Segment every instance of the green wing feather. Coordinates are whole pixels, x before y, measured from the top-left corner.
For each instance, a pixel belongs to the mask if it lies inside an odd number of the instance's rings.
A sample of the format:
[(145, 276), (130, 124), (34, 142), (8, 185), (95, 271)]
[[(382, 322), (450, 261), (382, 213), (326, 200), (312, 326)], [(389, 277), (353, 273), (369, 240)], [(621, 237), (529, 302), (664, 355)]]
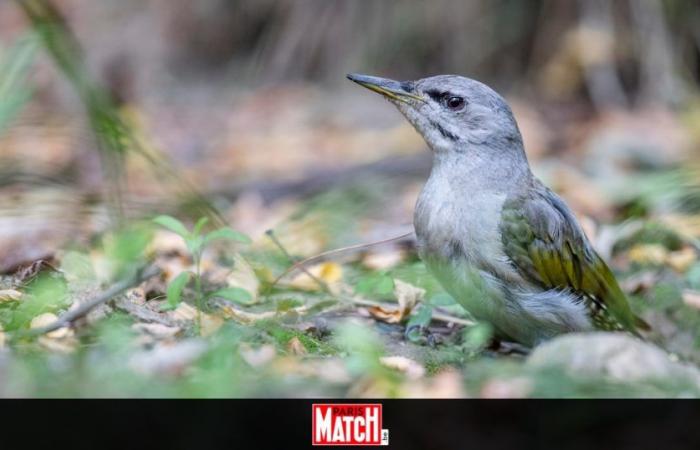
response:
[(638, 329), (649, 330), (649, 325), (632, 313), (627, 300), (610, 269), (598, 254), (593, 250), (575, 218), (563, 201), (538, 182), (526, 196), (519, 196), (508, 199), (503, 206), (501, 221), (501, 233), (505, 253), (524, 279), (545, 289), (559, 289), (572, 291), (582, 296), (587, 303), (595, 326), (602, 329), (626, 329), (636, 334)]

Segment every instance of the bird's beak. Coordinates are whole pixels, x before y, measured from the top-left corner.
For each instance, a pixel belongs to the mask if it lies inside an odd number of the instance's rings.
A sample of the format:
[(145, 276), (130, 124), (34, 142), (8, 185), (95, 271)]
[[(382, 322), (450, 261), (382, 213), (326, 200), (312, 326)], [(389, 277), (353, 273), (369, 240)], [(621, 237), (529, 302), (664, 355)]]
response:
[(346, 78), (361, 85), (390, 99), (407, 103), (410, 103), (410, 99), (425, 102), (424, 98), (416, 94), (412, 83), (408, 82), (401, 82), (389, 79), (359, 74), (348, 74)]

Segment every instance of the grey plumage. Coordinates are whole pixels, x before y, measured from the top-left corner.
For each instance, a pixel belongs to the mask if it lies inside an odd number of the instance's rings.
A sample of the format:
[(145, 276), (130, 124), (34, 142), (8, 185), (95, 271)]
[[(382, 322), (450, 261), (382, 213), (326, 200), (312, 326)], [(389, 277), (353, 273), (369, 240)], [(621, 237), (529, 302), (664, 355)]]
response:
[(500, 95), (480, 82), (459, 76), (443, 75), (415, 81), (400, 82), (361, 75), (349, 75), (350, 79), (387, 97), (425, 139), (433, 153), (433, 168), (416, 204), (414, 219), (419, 255), (446, 290), (477, 319), (490, 322), (501, 336), (530, 346), (563, 332), (590, 330), (594, 328), (635, 330), (647, 325), (631, 313), (626, 299), (609, 269), (592, 248), (575, 217), (564, 202), (532, 175), (523, 146), (522, 138), (511, 109)]

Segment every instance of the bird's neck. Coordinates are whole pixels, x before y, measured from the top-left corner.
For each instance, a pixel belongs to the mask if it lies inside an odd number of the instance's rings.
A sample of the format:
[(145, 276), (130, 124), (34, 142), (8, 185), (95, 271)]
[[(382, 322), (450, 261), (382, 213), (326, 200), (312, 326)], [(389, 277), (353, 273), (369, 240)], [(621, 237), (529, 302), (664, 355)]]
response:
[(532, 176), (526, 156), (522, 147), (506, 151), (495, 149), (487, 144), (481, 145), (472, 145), (467, 148), (444, 152), (434, 152), (431, 176), (445, 178), (464, 186), (468, 185), (472, 188), (480, 190), (507, 193), (531, 182)]

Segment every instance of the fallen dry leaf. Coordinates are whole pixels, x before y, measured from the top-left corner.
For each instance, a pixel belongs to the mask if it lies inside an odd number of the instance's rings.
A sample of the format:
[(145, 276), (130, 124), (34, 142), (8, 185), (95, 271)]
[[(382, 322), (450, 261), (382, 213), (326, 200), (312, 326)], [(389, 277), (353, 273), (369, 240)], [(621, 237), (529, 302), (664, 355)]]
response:
[(390, 309), (380, 306), (370, 306), (367, 310), (373, 317), (388, 323), (399, 323), (409, 316), (416, 305), (424, 298), (426, 291), (423, 289), (397, 279), (394, 279), (394, 293), (398, 303), (398, 307), (394, 309)]
[(302, 315), (307, 313), (309, 309), (309, 306), (301, 306), (288, 309), (282, 312), (275, 311), (251, 312), (245, 311), (236, 307), (231, 304), (223, 304), (220, 308), (221, 313), (224, 318), (236, 320), (236, 321), (244, 324), (248, 324), (263, 320), (271, 319), (283, 314), (291, 314)]
[(258, 321), (273, 318), (278, 314), (274, 311), (267, 311), (259, 313), (247, 312), (229, 305), (223, 305), (221, 309), (223, 316), (229, 319), (235, 320), (238, 322), (245, 324), (253, 323)]
[(216, 315), (202, 313), (200, 319), (200, 334), (202, 337), (206, 337), (210, 336), (216, 332), (224, 323), (224, 319)]
[(259, 290), (260, 282), (254, 270), (246, 260), (241, 255), (236, 255), (234, 258), (234, 267), (232, 272), (227, 276), (226, 281), (229, 287), (239, 287), (249, 292), (253, 298), (253, 301), (257, 301)]
[(77, 348), (78, 342), (73, 336), (66, 336), (62, 338), (54, 338), (47, 335), (46, 336), (42, 336), (38, 338), (38, 342), (44, 347), (49, 350), (53, 352), (66, 354), (74, 352)]
[(693, 239), (700, 236), (700, 216), (695, 215), (669, 214), (665, 214), (659, 217), (663, 224), (683, 237)]
[(700, 292), (692, 290), (684, 290), (682, 294), (682, 298), (684, 303), (689, 306), (700, 310)]
[(311, 291), (316, 291), (322, 288), (317, 281), (308, 274), (326, 283), (331, 291), (337, 290), (338, 284), (342, 277), (342, 267), (338, 264), (334, 262), (324, 262), (308, 268), (306, 272), (302, 272), (293, 278), (289, 284), (290, 287), (302, 290)]
[(167, 230), (158, 229), (155, 233), (148, 248), (148, 252), (160, 255), (179, 255), (183, 256), (189, 253), (185, 242), (183, 238), (175, 233)]
[(169, 314), (173, 320), (178, 321), (194, 321), (197, 316), (197, 309), (192, 306), (188, 304), (183, 302), (178, 305), (176, 309), (170, 312)]
[(305, 355), (309, 352), (304, 345), (298, 337), (294, 336), (287, 344), (287, 350), (291, 355), (301, 356)]
[(172, 257), (162, 257), (157, 259), (156, 263), (162, 272), (162, 279), (166, 285), (173, 281), (179, 274), (185, 271), (192, 271), (194, 268), (191, 261), (187, 258), (183, 256), (174, 256)]
[(155, 323), (138, 323), (132, 325), (132, 329), (138, 332), (143, 333), (150, 335), (159, 339), (166, 339), (175, 337), (182, 329), (179, 327), (171, 327), (166, 325)]
[(0, 302), (18, 301), (22, 298), (22, 293), (16, 290), (12, 289), (8, 289), (4, 290), (0, 290)]
[(373, 270), (385, 270), (395, 266), (405, 258), (405, 252), (401, 249), (397, 247), (380, 252), (369, 252), (362, 260), (362, 264), (366, 267)]
[(414, 360), (401, 356), (387, 356), (380, 358), (380, 363), (388, 368), (396, 370), (405, 374), (408, 379), (414, 380), (423, 377), (425, 374), (425, 368), (420, 364)]
[[(30, 328), (34, 329), (38, 328), (42, 328), (51, 324), (52, 324), (58, 320), (58, 318), (55, 314), (51, 313), (43, 313), (33, 318), (30, 324)], [(51, 339), (61, 339), (72, 335), (73, 331), (69, 328), (64, 326), (53, 331), (46, 333), (45, 336)]]
[(692, 247), (685, 247), (676, 251), (669, 251), (663, 246), (659, 244), (639, 244), (630, 249), (628, 254), (629, 260), (640, 264), (653, 265), (668, 265), (675, 270), (682, 273), (688, 270), (691, 265), (697, 261), (697, 253)]
[(693, 248), (689, 247), (682, 248), (683, 249), (671, 252), (667, 257), (667, 263), (675, 270), (682, 273), (686, 272), (697, 260), (697, 253)]
[(631, 248), (628, 253), (630, 261), (641, 264), (661, 265), (666, 262), (669, 254), (668, 250), (663, 246), (659, 244), (638, 244)]
[(200, 322), (200, 335), (204, 337), (210, 336), (218, 330), (224, 323), (224, 319), (218, 316), (202, 312), (193, 306), (183, 302), (179, 304), (177, 308), (169, 313), (171, 319), (177, 322), (189, 322), (196, 321), (199, 316)]

